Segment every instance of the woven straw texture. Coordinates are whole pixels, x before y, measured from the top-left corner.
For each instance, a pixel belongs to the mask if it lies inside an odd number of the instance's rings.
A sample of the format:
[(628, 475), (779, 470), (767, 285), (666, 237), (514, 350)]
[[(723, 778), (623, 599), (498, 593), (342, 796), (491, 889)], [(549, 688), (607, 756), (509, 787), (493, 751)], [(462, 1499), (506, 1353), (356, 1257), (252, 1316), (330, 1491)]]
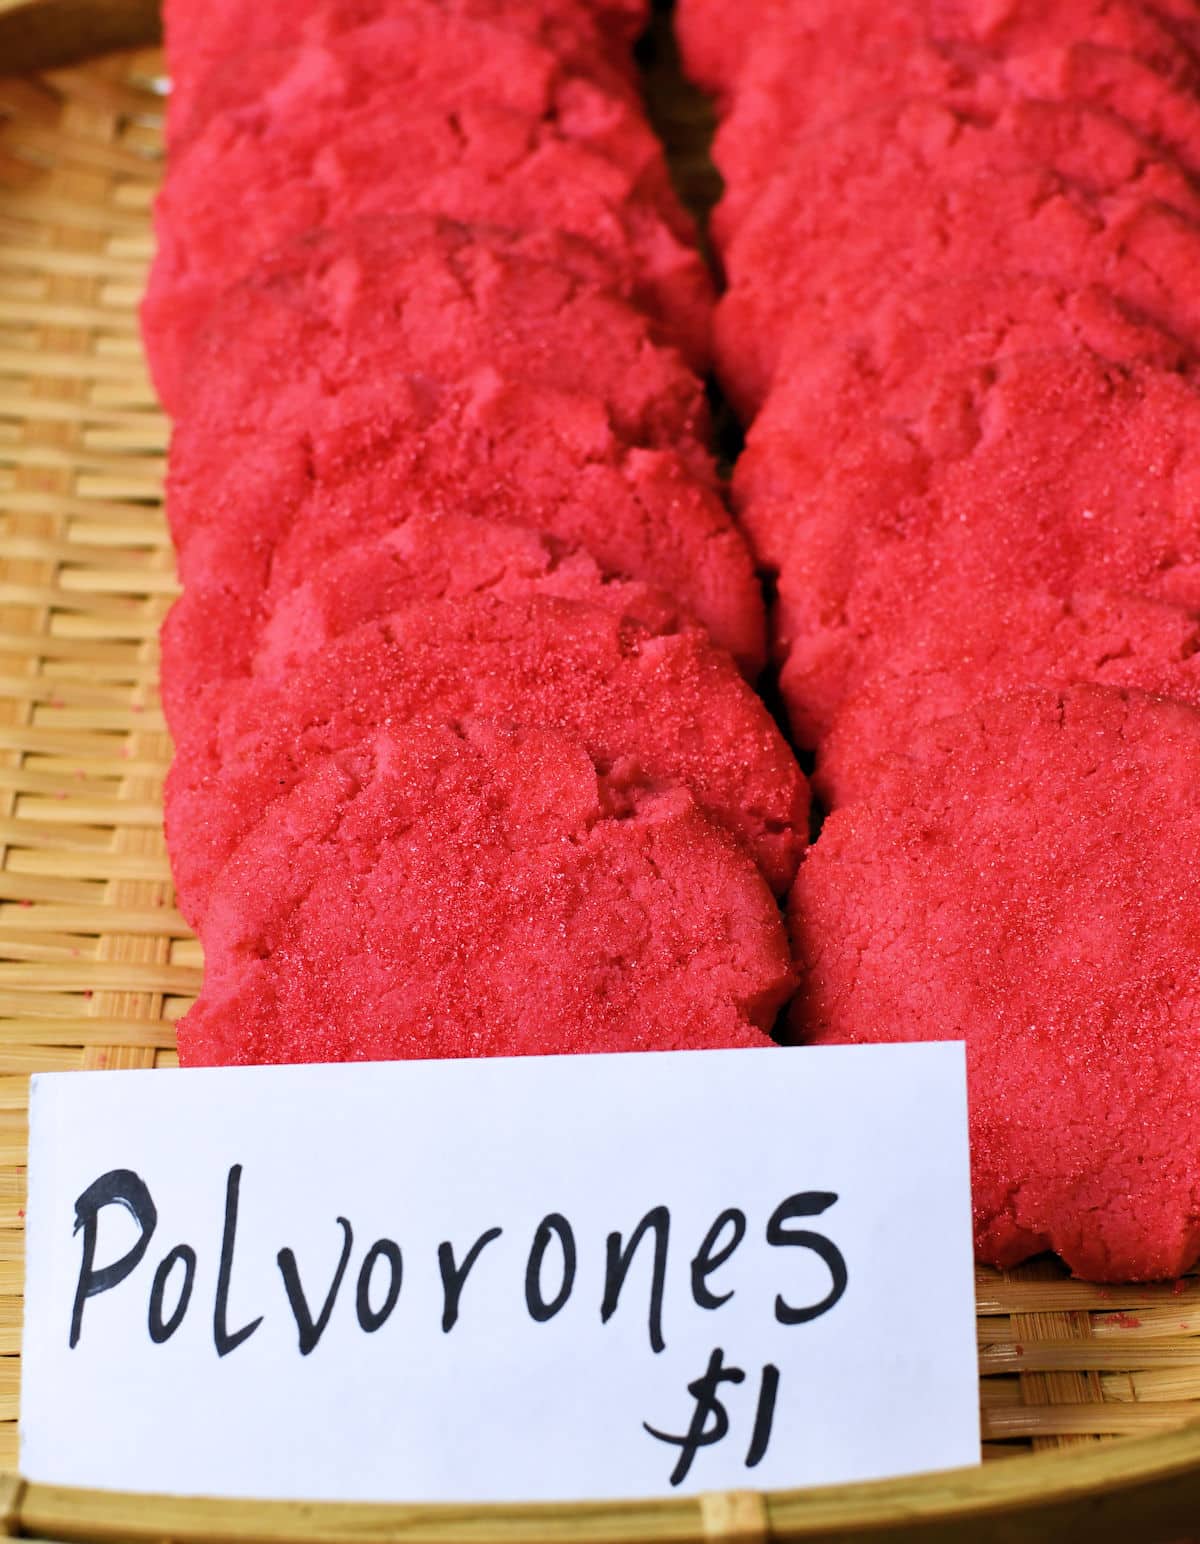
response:
[[(174, 908), (160, 825), (160, 791), (169, 751), (156, 694), (156, 633), (176, 586), (160, 495), (166, 428), (147, 381), (138, 343), (136, 309), (151, 244), (149, 213), (160, 165), (158, 55), (143, 52), (40, 78), (0, 80), (0, 785), (4, 842), (0, 874), (0, 1468), (15, 1465), (27, 1081), (33, 1071), (174, 1065), (173, 1025), (200, 985), (200, 951)], [(1104, 1290), (1069, 1281), (1054, 1263), (1040, 1263), (1006, 1275), (982, 1271), (977, 1284), (985, 1452), (992, 1457), (1165, 1430), (1200, 1415), (1200, 1280), (1171, 1287)]]

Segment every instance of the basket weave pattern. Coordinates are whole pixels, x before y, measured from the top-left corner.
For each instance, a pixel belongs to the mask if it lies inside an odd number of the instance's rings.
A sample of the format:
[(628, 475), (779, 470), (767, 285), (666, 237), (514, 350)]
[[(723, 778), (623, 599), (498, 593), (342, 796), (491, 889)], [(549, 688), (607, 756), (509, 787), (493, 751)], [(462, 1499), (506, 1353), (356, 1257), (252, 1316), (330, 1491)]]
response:
[[(141, 357), (135, 312), (151, 247), (149, 215), (161, 159), (157, 55), (143, 52), (34, 80), (0, 80), (0, 792), (4, 843), (0, 875), (0, 1467), (15, 1467), (27, 1082), (33, 1071), (175, 1065), (173, 1026), (200, 986), (200, 951), (174, 907), (161, 831), (160, 795), (169, 749), (156, 694), (157, 629), (176, 589), (171, 552), (160, 500), (166, 425), (153, 399)], [(1167, 1429), (1200, 1414), (1200, 1281), (1160, 1288), (1100, 1289), (1069, 1281), (1055, 1264), (1038, 1263), (1011, 1273), (979, 1272), (978, 1303), (985, 1453), (990, 1457)]]

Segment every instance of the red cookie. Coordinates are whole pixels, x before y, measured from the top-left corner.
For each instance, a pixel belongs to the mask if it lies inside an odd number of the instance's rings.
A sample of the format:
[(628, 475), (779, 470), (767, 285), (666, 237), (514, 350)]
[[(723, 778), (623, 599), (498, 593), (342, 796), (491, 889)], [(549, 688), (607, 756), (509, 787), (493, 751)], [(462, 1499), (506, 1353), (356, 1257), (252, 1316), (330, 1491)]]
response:
[(638, 186), (660, 201), (663, 214), (683, 233), (692, 229), (671, 189), (662, 150), (630, 81), (593, 59), (591, 75), (579, 71), (552, 48), (514, 29), (478, 17), (449, 15), (435, 6), (412, 5), (377, 21), (341, 33), (327, 43), (308, 41), (242, 53), (236, 70), (218, 69), (183, 105), (172, 99), (173, 150), (185, 157), (187, 140), (223, 113), (235, 114), (244, 131), (268, 141), (291, 127), (296, 118), (371, 115), (371, 121), (402, 133), (405, 121), (434, 112), (450, 118), (475, 109), (502, 109), (532, 121), (553, 122), (567, 140), (580, 142), (622, 166)]
[[(214, 300), (264, 254), (316, 227), (339, 226), (360, 216), (422, 212), (531, 232), (563, 230), (591, 244), (609, 282), (621, 286), (660, 321), (665, 335), (702, 368), (708, 360), (713, 291), (690, 224), (671, 191), (660, 149), (640, 114), (578, 77), (557, 93), (513, 90), (515, 99), (548, 97), (539, 111), (458, 93), (453, 69), (438, 93), (428, 82), (405, 84), (408, 49), (380, 39), (349, 55), (343, 38), (334, 57), (321, 50), (284, 52), (292, 67), (255, 107), (215, 115), (172, 163), (156, 206), (157, 250), (143, 311), (152, 370), (168, 410), (175, 408), (181, 363)], [(230, 184), (254, 188), (253, 200), (229, 198)]]
[(183, 1065), (715, 1048), (761, 1045), (792, 984), (786, 939), (771, 894), (747, 859), (700, 815), (682, 790), (634, 797), (597, 770), (577, 742), (540, 730), (508, 730), (468, 722), (456, 728), (406, 725), (402, 733), (371, 732), (338, 756), (318, 761), (245, 840), (215, 888), (205, 932), (206, 972), (203, 995), (178, 1026)]
[(725, 178), (726, 192), (712, 219), (718, 246), (725, 244), (776, 167), (784, 148), (847, 117), (906, 98), (926, 95), (964, 112), (993, 111), (1020, 97), (1087, 103), (1117, 114), (1158, 145), (1175, 153), (1194, 171), (1200, 151), (1200, 73), (1195, 59), (1154, 14), (1135, 0), (1024, 0), (1004, 8), (976, 0), (927, 0), (915, 6), (881, 7), (873, 0), (806, 0), (806, 4), (775, 10), (749, 41), (727, 118), (717, 134), (713, 155)]
[(1193, 367), (1195, 357), (1174, 338), (1149, 325), (1100, 288), (1011, 273), (939, 283), (890, 295), (824, 347), (789, 358), (748, 435), (732, 481), (734, 507), (761, 564), (773, 572), (787, 566), (793, 546), (805, 543), (810, 522), (841, 519), (841, 490), (868, 473), (875, 443), (892, 444), (902, 457), (904, 439), (913, 437), (935, 458), (941, 445), (949, 458), (961, 456), (963, 439), (974, 434), (974, 417), (961, 398), (974, 390), (974, 376), (985, 382), (1000, 358), (1086, 347), (1114, 362), (1139, 362), (1173, 372)]
[(555, 595), (604, 607), (660, 633), (677, 629), (684, 619), (669, 596), (645, 584), (606, 577), (584, 549), (567, 546), (539, 533), (468, 514), (415, 515), (376, 538), (343, 547), (292, 587), (280, 585), (273, 571), (265, 591), (248, 589), (240, 575), (215, 572), (206, 583), (189, 584), (168, 615), (162, 631), (161, 693), (167, 720), (178, 738), (188, 738), (192, 717), (217, 684), (251, 674), (262, 681), (281, 682), (311, 656), (362, 623), (420, 602), (485, 595), (517, 600), (532, 594)]
[(1037, 685), (1062, 686), (1086, 683), (1135, 688), (1200, 708), (1200, 618), (1195, 611), (1118, 594), (1095, 592), (1057, 596), (1035, 588), (990, 593), (947, 573), (907, 617), (907, 631), (895, 640), (869, 680), (841, 706), (821, 744), (814, 784), (829, 807), (869, 798), (883, 757), (908, 747), (926, 726), (994, 696)]
[[(485, 30), (501, 53), (516, 42), (548, 50), (569, 68), (637, 101), (628, 42), (578, 0), (401, 0), (321, 0), (321, 4), (259, 5), (250, 10), (238, 0), (168, 0), (163, 11), (172, 87), (168, 105), (168, 143), (175, 150), (213, 112), (212, 90), (232, 92), (245, 103), (258, 56), (271, 50), (298, 47), (340, 49), (346, 35), (382, 22), (398, 25), (431, 24), (452, 35), (465, 22)], [(501, 95), (510, 83), (501, 81)]]
[[(227, 432), (198, 412), (176, 429), (169, 462), (168, 510), (186, 585), (219, 586), (246, 612), (245, 628), (252, 634), (277, 599), (348, 545), (380, 536), (413, 518), (467, 511), (507, 525), (538, 529), (571, 546), (586, 546), (604, 573), (641, 579), (667, 591), (754, 675), (763, 665), (764, 625), (761, 595), (748, 553), (715, 488), (691, 475), (675, 452), (629, 448), (613, 433), (602, 398), (504, 380), (486, 366), (459, 382), (441, 387), (426, 373), (410, 377), (376, 371), (341, 393), (314, 398), (308, 418), (290, 430)], [(200, 669), (243, 669), (244, 652), (229, 635), (225, 654), (197, 660)]]
[[(927, 0), (918, 8), (910, 4), (904, 11), (926, 17), (929, 34), (949, 28), (953, 36), (965, 34), (977, 43), (999, 48), (1043, 24), (1061, 40), (1086, 38), (1098, 42), (1124, 35), (1120, 28), (1139, 28), (1141, 12), (1146, 12), (1146, 28), (1158, 25), (1194, 56), (1200, 52), (1200, 23), (1193, 0), (1165, 0), (1152, 6), (1114, 0), (976, 0)], [(810, 0), (799, 6), (792, 0), (677, 0), (676, 27), (686, 71), (701, 86), (725, 99), (742, 85), (742, 73), (757, 47), (779, 46), (778, 33), (781, 28), (802, 27), (815, 8)], [(898, 9), (867, 0), (849, 13), (859, 18), (861, 48), (866, 39), (863, 11), (872, 28), (891, 24)], [(836, 24), (836, 14), (827, 23)]]
[[(194, 348), (171, 357), (189, 364), (166, 403), (170, 411), (224, 432), (289, 428), (304, 433), (325, 398), (387, 378), (430, 376), (434, 382), (461, 380), (487, 366), (501, 376), (567, 392), (589, 392), (605, 401), (613, 430), (629, 443), (659, 446), (685, 453), (698, 472), (711, 477), (707, 408), (702, 385), (674, 350), (659, 344), (647, 319), (607, 286), (607, 266), (586, 244), (554, 233), (523, 235), (424, 215), (363, 218), (332, 229), (313, 230), (262, 259), (245, 280), (229, 289)], [(160, 292), (147, 311), (147, 327), (162, 341), (180, 334), (158, 330)], [(187, 309), (183, 293), (172, 290), (176, 304)]]
[(999, 698), (928, 730), (875, 786), (869, 801), (834, 812), (801, 869), (789, 909), (801, 983), (790, 1021), (796, 1039), (830, 1043), (964, 1038), (967, 1050), (977, 1251), (981, 1260), (1004, 1267), (1051, 1248), (1082, 1278), (1122, 1281), (1178, 1277), (1200, 1252), (1200, 1151), (1194, 1138), (1200, 1119), (1200, 915), (1191, 900), (1200, 885), (1200, 714), (1186, 706), (1091, 686)]
[(533, 594), (546, 594), (600, 606), (657, 633), (677, 630), (687, 622), (668, 595), (640, 582), (605, 577), (586, 550), (564, 547), (537, 533), (469, 516), (447, 516), (425, 521), (417, 519), (377, 540), (348, 548), (280, 598), (264, 622), (252, 662), (259, 679), (282, 681), (320, 650), (364, 622), (398, 611), (420, 599), (458, 599), (474, 593), (514, 600)]
[(1195, 58), (1200, 50), (1200, 17), (1192, 0), (1082, 0), (979, 0), (937, 0), (936, 14), (943, 28), (948, 21), (956, 30), (970, 27), (974, 37), (987, 46), (1012, 50), (1015, 43), (1042, 35), (1085, 36), (1108, 46), (1132, 49), (1146, 39), (1152, 40), (1142, 49), (1148, 58), (1165, 59), (1171, 45), (1162, 39), (1166, 35)]
[(686, 75), (704, 90), (723, 100), (735, 84), (747, 50), (757, 30), (769, 22), (770, 12), (764, 0), (685, 0), (677, 0), (674, 10), (674, 26)]
[(660, 636), (608, 609), (545, 595), (502, 601), (485, 595), (416, 605), (347, 633), (277, 684), (248, 680), (219, 684), (186, 715), (166, 789), (167, 831), (181, 907), (190, 918), (202, 918), (216, 874), (268, 806), (304, 775), (313, 758), (338, 750), (384, 724), (396, 730), (419, 720), (451, 724), (469, 716), (554, 729), (580, 739), (615, 784), (688, 787), (702, 810), (741, 839), (777, 891), (786, 891), (807, 835), (807, 790), (803, 775), (765, 708), (724, 655), (697, 628)]
[(1200, 393), (1189, 378), (1149, 366), (1115, 364), (1082, 347), (1071, 352), (1015, 355), (943, 382), (927, 419), (885, 425), (832, 466), (821, 490), (828, 512), (797, 532), (779, 579), (778, 625), (785, 657), (781, 682), (795, 732), (805, 744), (820, 741), (841, 704), (911, 635), (922, 613), (943, 618), (950, 647), (973, 623), (953, 602), (977, 594), (981, 613), (994, 597), (1041, 589), (1061, 598), (1080, 591), (1103, 591), (1200, 608)]
[(756, 204), (728, 251), (729, 290), (717, 310), (716, 345), (723, 383), (745, 418), (754, 415), (780, 358), (794, 358), (855, 327), (889, 294), (922, 283), (1017, 271), (1078, 283), (1098, 283), (1186, 340), (1200, 341), (1200, 298), (1192, 280), (1200, 254), (1200, 197), (1194, 184), (1116, 120), (1094, 110), (1061, 103), (1017, 103), (984, 127), (933, 103), (923, 102), (860, 117), (796, 147)]
[(623, 63), (636, 36), (644, 28), (648, 9), (641, 0), (613, 0), (612, 5), (589, 4), (587, 0), (399, 0), (270, 0), (248, 9), (240, 0), (164, 0), (163, 19), (173, 92), (181, 86), (185, 95), (219, 68), (230, 70), (251, 51), (303, 43), (331, 43), (346, 31), (396, 16), (407, 9), (434, 9), (448, 20), (467, 18), (485, 20), (552, 47), (565, 57)]

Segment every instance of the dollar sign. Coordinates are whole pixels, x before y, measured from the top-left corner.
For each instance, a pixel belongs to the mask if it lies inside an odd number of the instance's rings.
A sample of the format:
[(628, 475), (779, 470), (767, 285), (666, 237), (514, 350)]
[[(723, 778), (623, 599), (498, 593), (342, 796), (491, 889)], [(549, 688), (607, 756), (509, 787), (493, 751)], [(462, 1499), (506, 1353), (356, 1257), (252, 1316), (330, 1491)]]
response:
[(737, 1384), (743, 1382), (746, 1374), (739, 1367), (723, 1367), (724, 1353), (722, 1347), (712, 1350), (705, 1374), (687, 1386), (695, 1401), (695, 1407), (686, 1435), (674, 1435), (660, 1431), (643, 1422), (644, 1429), (656, 1439), (680, 1447), (680, 1454), (670, 1478), (672, 1487), (679, 1485), (686, 1476), (698, 1451), (722, 1440), (729, 1430), (729, 1419), (723, 1402), (718, 1396), (718, 1389), (723, 1382)]

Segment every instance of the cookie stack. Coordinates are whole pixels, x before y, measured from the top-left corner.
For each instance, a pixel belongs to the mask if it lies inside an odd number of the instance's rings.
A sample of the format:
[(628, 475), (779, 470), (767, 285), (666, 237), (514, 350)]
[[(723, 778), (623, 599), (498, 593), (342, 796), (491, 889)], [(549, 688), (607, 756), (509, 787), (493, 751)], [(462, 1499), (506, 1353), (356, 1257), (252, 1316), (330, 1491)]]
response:
[(1185, 0), (924, 0), (900, 7), (859, 0), (681, 0), (680, 36), (691, 73), (717, 95), (722, 116), (715, 153), (728, 188), (713, 224), (729, 285), (714, 330), (721, 380), (751, 427), (735, 477), (735, 508), (777, 590), (772, 634), (794, 736), (816, 752), (818, 785), (833, 810), (793, 892), (791, 915), (802, 985), (790, 1020), (796, 1037), (832, 1041), (965, 1038), (971, 1087), (977, 1250), (999, 1265), (1053, 1247), (1081, 1274), (1110, 1280), (1174, 1276), (1200, 1254), (1200, 669), (1200, 8)]
[(159, 247), (143, 316), (148, 356), (173, 424), (167, 505), (184, 589), (163, 630), (162, 694), (177, 751), (167, 787), (167, 832), (181, 906), (206, 947), (205, 989), (178, 1029), (184, 1064), (763, 1045), (793, 981), (780, 910), (806, 840), (808, 789), (792, 755), (750, 684), (764, 649), (761, 598), (748, 552), (724, 508), (713, 469), (702, 381), (712, 315), (709, 281), (636, 94), (629, 47), (644, 18), (626, 0), (168, 0), (169, 168), (157, 212)]

